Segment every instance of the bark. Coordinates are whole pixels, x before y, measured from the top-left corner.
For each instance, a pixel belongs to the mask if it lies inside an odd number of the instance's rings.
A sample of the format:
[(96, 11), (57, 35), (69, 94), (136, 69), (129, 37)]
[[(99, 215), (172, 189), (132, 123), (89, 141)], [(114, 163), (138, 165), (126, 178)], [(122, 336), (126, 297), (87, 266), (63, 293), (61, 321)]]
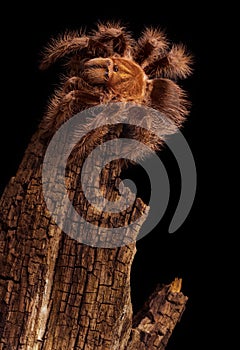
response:
[[(0, 204), (0, 350), (55, 350), (130, 349), (164, 349), (175, 325), (178, 321), (187, 299), (174, 284), (164, 287), (151, 296), (143, 311), (132, 320), (132, 313), (130, 281), (131, 266), (136, 250), (135, 240), (141, 225), (132, 230), (126, 228), (126, 237), (132, 236), (133, 242), (114, 248), (97, 248), (82, 244), (67, 235), (56, 225), (47, 208), (42, 194), (42, 164), (47, 145), (43, 124), (40, 124), (39, 129), (32, 138), (15, 177), (11, 179), (2, 196)], [(133, 207), (121, 216), (109, 218), (108, 214), (96, 212), (84, 199), (79, 180), (82, 164), (80, 159), (78, 165), (70, 164), (67, 172), (66, 183), (70, 197), (76, 207), (89, 221), (105, 227), (127, 224), (131, 220), (140, 217), (142, 213), (147, 211), (147, 207), (138, 197)], [(115, 199), (118, 195), (117, 187), (121, 171), (121, 163), (117, 162), (105, 168), (101, 180), (102, 191), (108, 198)], [(117, 137), (122, 130), (116, 129), (111, 132), (110, 138)], [(89, 186), (96, 186), (89, 177)], [(83, 231), (84, 227), (77, 226), (77, 230)], [(56, 175), (49, 183), (58, 179)], [(88, 231), (85, 235), (90, 235), (94, 232)], [(47, 139), (51, 139), (51, 130)]]
[(133, 326), (127, 349), (132, 350), (137, 349), (141, 350), (150, 349), (155, 349), (163, 350), (166, 346), (175, 326), (180, 320), (188, 298), (181, 293), (181, 286), (182, 280), (177, 278), (169, 285), (158, 286), (154, 292), (150, 296), (141, 310), (133, 317)]

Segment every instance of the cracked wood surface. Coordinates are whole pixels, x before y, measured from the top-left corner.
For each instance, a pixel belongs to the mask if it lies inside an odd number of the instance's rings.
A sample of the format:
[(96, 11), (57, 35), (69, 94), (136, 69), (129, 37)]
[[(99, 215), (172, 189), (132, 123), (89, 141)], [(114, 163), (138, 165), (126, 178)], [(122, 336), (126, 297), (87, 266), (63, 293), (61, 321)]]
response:
[[(184, 307), (186, 300), (180, 291), (172, 291), (169, 286), (157, 291), (148, 303), (148, 311), (135, 318), (132, 330), (132, 307), (130, 295), (130, 275), (132, 262), (136, 251), (135, 242), (115, 248), (95, 248), (80, 243), (62, 232), (52, 219), (44, 201), (41, 184), (42, 164), (47, 145), (45, 131), (40, 123), (39, 129), (33, 137), (26, 151), (15, 177), (11, 179), (2, 196), (0, 204), (0, 350), (83, 350), (101, 350), (148, 349), (163, 349)], [(141, 213), (148, 209), (139, 197), (130, 211), (126, 211), (124, 215), (111, 220), (103, 213), (96, 213), (85, 203), (79, 180), (82, 159), (79, 159), (78, 165), (70, 164), (66, 176), (66, 186), (69, 191), (69, 197), (90, 222), (95, 222), (104, 227), (119, 224), (127, 224), (129, 220), (141, 217)], [(121, 171), (121, 163), (117, 162), (103, 170), (101, 185), (104, 194), (112, 200), (118, 196), (117, 186)], [(118, 137), (121, 131), (119, 127), (112, 130), (108, 138)], [(131, 235), (134, 239), (138, 233), (137, 228), (134, 232), (126, 229), (126, 235)], [(90, 185), (96, 186), (89, 177)], [(50, 133), (47, 140), (52, 138)], [(90, 230), (86, 235), (91, 234)]]
[(132, 350), (136, 349), (143, 350), (148, 349), (155, 350), (157, 349), (164, 350), (172, 333), (175, 326), (180, 320), (185, 308), (186, 303), (188, 299), (181, 291), (181, 286), (182, 280), (177, 278), (169, 285), (158, 286), (154, 292), (149, 297), (142, 309), (134, 316), (131, 334), (128, 344), (127, 349)]
[[(114, 249), (96, 248), (84, 245), (64, 234), (52, 220), (44, 202), (41, 186), (41, 171), (44, 149), (36, 133), (18, 170), (16, 177), (12, 178), (1, 199), (1, 263), (0, 267), (1, 305), (1, 321), (0, 326), (1, 334), (0, 349), (119, 349), (128, 337), (131, 321), (130, 280), (130, 268), (135, 252), (135, 243)], [(146, 206), (138, 199), (135, 206), (140, 212)], [(76, 173), (68, 171), (68, 181), (73, 183)], [(81, 195), (78, 191), (76, 201), (81, 203)], [(130, 220), (127, 216), (123, 216), (120, 220)], [(119, 173), (120, 169), (117, 165), (115, 171)], [(104, 214), (100, 221), (104, 224)], [(97, 220), (91, 215), (90, 219)], [(111, 173), (115, 170), (112, 166)]]

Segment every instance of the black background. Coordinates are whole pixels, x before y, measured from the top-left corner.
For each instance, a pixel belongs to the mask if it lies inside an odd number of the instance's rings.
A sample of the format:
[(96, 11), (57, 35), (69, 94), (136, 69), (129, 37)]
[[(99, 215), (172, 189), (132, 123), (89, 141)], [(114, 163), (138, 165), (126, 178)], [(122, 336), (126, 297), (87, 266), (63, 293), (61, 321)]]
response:
[[(213, 303), (209, 297), (218, 268), (216, 261), (213, 257), (213, 237), (216, 233), (210, 225), (214, 220), (214, 176), (210, 169), (216, 159), (214, 155), (216, 146), (213, 141), (212, 132), (215, 117), (211, 112), (211, 90), (214, 78), (213, 60), (216, 34), (220, 28), (214, 20), (216, 15), (212, 13), (206, 4), (192, 2), (192, 5), (165, 3), (149, 1), (143, 4), (133, 5), (131, 10), (124, 2), (101, 3), (78, 2), (52, 4), (34, 3), (30, 5), (22, 5), (7, 4), (0, 17), (6, 21), (2, 25), (1, 49), (2, 73), (1, 80), (3, 91), (2, 96), (0, 154), (1, 159), (0, 186), (1, 193), (10, 178), (16, 172), (25, 150), (45, 110), (47, 101), (58, 82), (54, 68), (44, 73), (39, 71), (38, 67), (41, 51), (51, 37), (63, 32), (67, 29), (76, 29), (82, 27), (93, 28), (98, 21), (113, 20), (121, 20), (137, 37), (146, 26), (150, 26), (163, 28), (174, 43), (183, 42), (194, 56), (194, 73), (189, 79), (181, 82), (182, 87), (188, 92), (192, 105), (191, 113), (182, 131), (191, 149), (196, 163), (198, 182), (194, 204), (188, 217), (178, 231), (170, 235), (167, 230), (176, 206), (180, 190), (180, 181), (177, 167), (167, 150), (163, 151), (161, 156), (168, 169), (171, 186), (171, 199), (165, 215), (159, 224), (152, 232), (137, 243), (137, 251), (132, 270), (132, 297), (134, 310), (140, 308), (145, 299), (158, 283), (170, 283), (174, 277), (183, 277), (183, 291), (189, 298), (186, 309), (169, 342), (168, 350), (206, 348), (206, 338), (212, 333)], [(143, 181), (147, 181), (144, 174), (137, 175), (136, 170), (131, 170), (132, 176), (140, 186), (141, 195), (146, 197)]]

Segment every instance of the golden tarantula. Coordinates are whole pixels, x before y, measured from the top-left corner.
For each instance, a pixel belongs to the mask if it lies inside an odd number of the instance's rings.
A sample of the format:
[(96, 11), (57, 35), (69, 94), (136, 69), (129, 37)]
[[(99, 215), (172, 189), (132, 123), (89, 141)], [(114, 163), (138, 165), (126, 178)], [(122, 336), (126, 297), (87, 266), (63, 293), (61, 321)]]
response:
[[(159, 111), (165, 116), (174, 122), (177, 127), (181, 126), (187, 114), (189, 105), (184, 92), (176, 82), (178, 78), (182, 79), (190, 75), (192, 58), (186, 51), (182, 44), (170, 46), (164, 32), (158, 29), (146, 28), (139, 39), (135, 40), (129, 32), (118, 23), (97, 24), (97, 29), (92, 31), (87, 35), (83, 33), (69, 32), (57, 39), (53, 39), (43, 54), (43, 58), (40, 65), (40, 69), (45, 69), (58, 60), (65, 57), (68, 74), (64, 79), (61, 89), (57, 91), (50, 104), (44, 123), (45, 130), (50, 130), (52, 125), (56, 129), (66, 120), (81, 110), (100, 104), (112, 102), (125, 102), (132, 101), (138, 104), (148, 106)], [(152, 148), (157, 149), (158, 142), (139, 129), (135, 134), (136, 138), (140, 138), (150, 144)], [(125, 127), (125, 133), (132, 133), (131, 137), (134, 137), (134, 132)]]

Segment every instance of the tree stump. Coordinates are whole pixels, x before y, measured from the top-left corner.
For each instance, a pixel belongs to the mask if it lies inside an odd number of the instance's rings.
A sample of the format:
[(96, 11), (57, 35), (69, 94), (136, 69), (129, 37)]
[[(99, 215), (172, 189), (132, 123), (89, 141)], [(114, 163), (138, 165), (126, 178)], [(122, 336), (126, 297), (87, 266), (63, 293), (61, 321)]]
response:
[[(187, 298), (180, 292), (180, 282), (176, 289), (175, 283), (157, 290), (150, 298), (142, 311), (132, 319), (131, 291), (130, 280), (131, 265), (136, 251), (136, 243), (132, 243), (114, 248), (97, 248), (82, 244), (61, 231), (51, 217), (44, 201), (41, 183), (42, 165), (47, 143), (43, 141), (43, 131), (41, 123), (39, 129), (33, 137), (15, 177), (11, 179), (1, 198), (0, 275), (0, 350), (31, 349), (47, 350), (74, 349), (164, 349), (174, 327), (183, 312)], [(102, 187), (113, 199), (117, 194), (116, 188), (121, 172), (121, 162), (112, 163), (103, 170)], [(69, 193), (75, 203), (82, 206), (86, 206), (76, 180), (80, 172), (81, 163), (73, 168), (67, 174)], [(146, 205), (138, 197), (131, 212), (127, 212), (117, 220), (127, 222), (147, 209)], [(89, 220), (99, 220), (92, 211), (85, 209)], [(120, 129), (111, 132), (110, 138), (118, 136)], [(104, 220), (109, 220), (102, 215), (100, 225), (104, 225)], [(135, 238), (138, 232), (131, 232)]]

